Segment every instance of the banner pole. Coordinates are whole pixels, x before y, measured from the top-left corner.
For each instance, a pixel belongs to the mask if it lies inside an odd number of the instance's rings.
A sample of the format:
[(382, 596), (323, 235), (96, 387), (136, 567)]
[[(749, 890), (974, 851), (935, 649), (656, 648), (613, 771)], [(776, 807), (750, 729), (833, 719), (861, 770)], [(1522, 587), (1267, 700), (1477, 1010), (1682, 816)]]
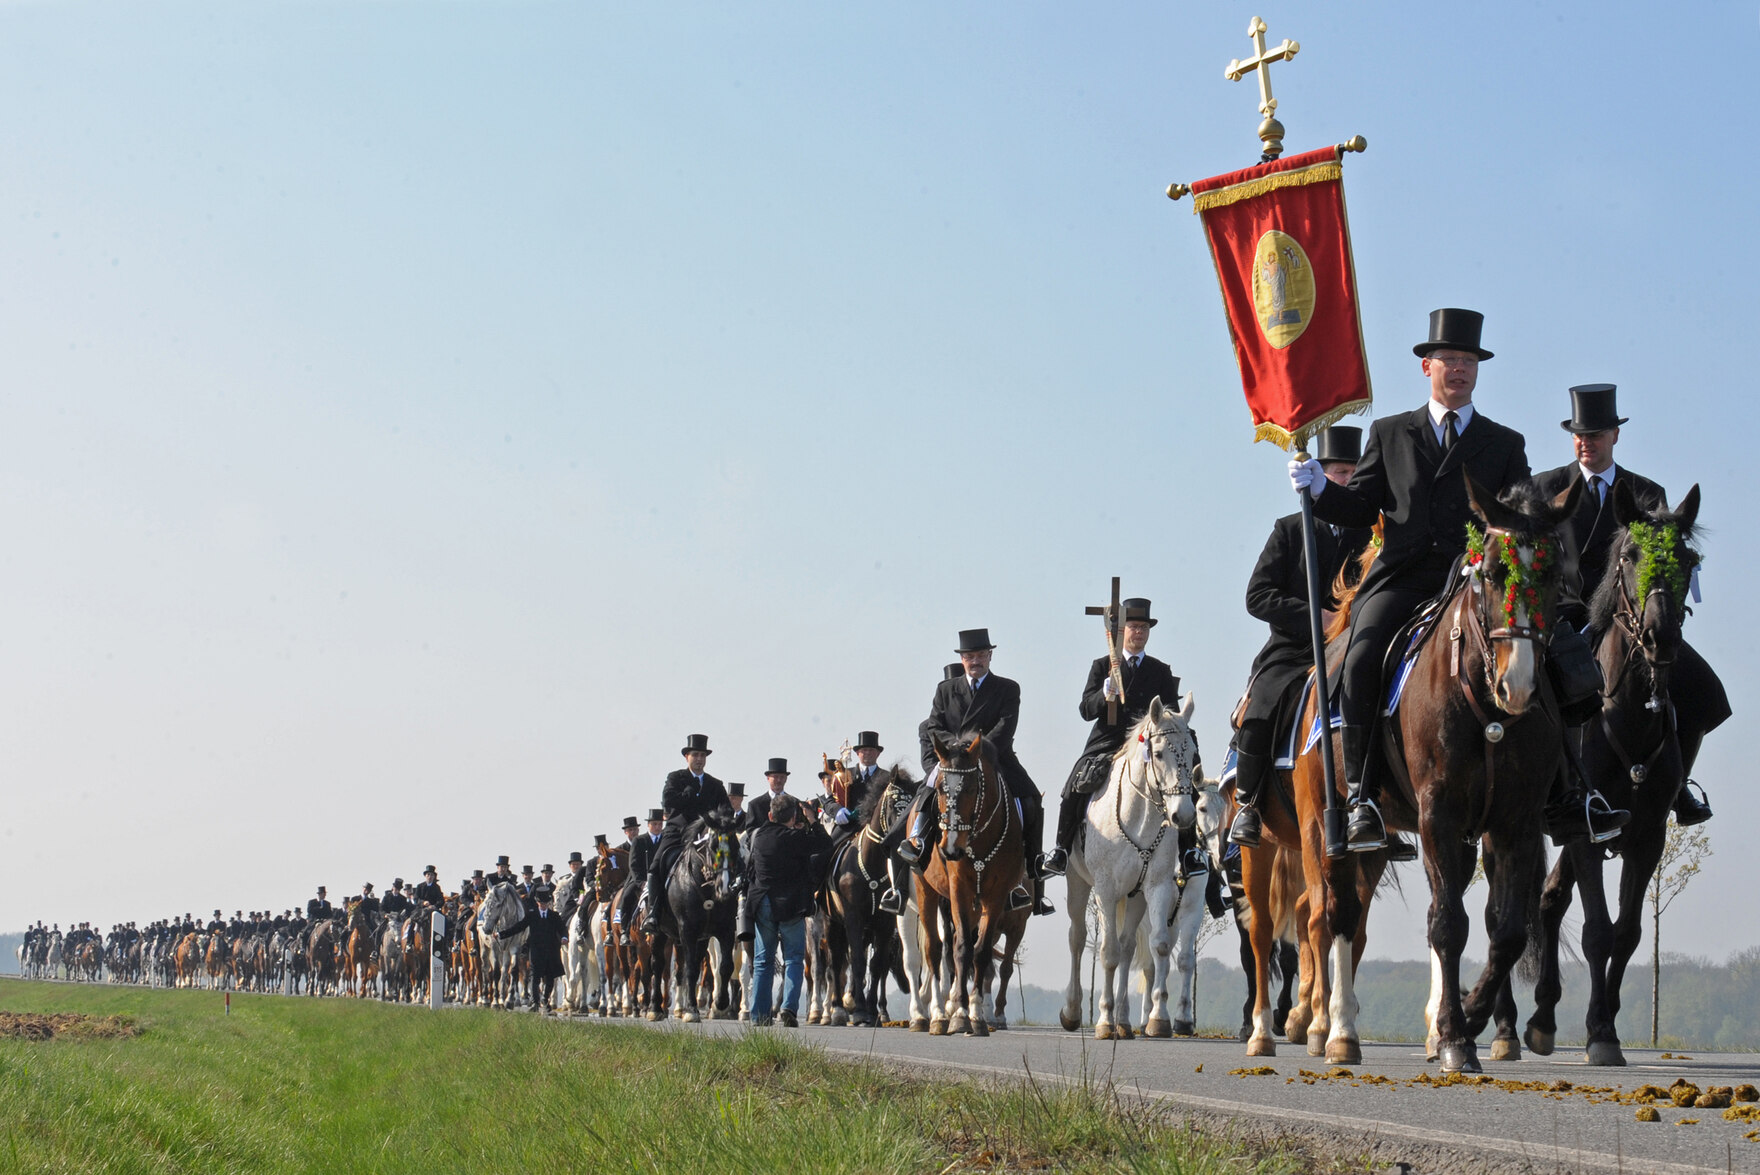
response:
[[(1325, 641), (1322, 607), (1325, 599), (1320, 582), (1319, 558), (1311, 489), (1300, 491), (1302, 519), (1302, 535), (1310, 620), (1310, 633), (1315, 671), (1315, 695), (1322, 737), (1320, 745), (1325, 794), (1324, 821), (1325, 852), (1329, 858), (1338, 859), (1345, 855), (1345, 815), (1338, 796), (1331, 727), (1329, 687), (1326, 674)], [(1299, 461), (1309, 460), (1304, 441), (1294, 458)]]

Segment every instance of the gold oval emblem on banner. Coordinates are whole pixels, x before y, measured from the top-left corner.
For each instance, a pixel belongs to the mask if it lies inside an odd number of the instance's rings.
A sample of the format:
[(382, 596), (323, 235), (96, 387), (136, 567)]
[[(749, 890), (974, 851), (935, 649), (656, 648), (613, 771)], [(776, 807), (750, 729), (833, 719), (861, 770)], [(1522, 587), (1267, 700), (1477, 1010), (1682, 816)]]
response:
[(1268, 230), (1257, 242), (1253, 261), (1252, 284), (1256, 317), (1262, 333), (1274, 348), (1286, 349), (1306, 330), (1312, 318), (1316, 297), (1316, 284), (1307, 254), (1294, 238), (1279, 230)]

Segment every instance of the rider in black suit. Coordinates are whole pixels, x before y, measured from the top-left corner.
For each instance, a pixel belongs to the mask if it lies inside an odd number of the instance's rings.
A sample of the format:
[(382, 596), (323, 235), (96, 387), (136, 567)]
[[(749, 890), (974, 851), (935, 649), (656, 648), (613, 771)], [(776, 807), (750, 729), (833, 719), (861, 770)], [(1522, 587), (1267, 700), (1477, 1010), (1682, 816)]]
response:
[[(1625, 481), (1641, 509), (1651, 512), (1667, 508), (1667, 493), (1661, 485), (1613, 462), (1613, 449), (1628, 418), (1618, 417), (1615, 384), (1591, 384), (1571, 388), (1572, 417), (1560, 425), (1572, 434), (1576, 461), (1536, 476), (1535, 481), (1548, 495), (1566, 491), (1579, 479), (1586, 485), (1577, 509), (1564, 528), (1565, 585), (1560, 598), (1560, 618), (1577, 629), (1586, 629), (1589, 619), (1587, 603), (1604, 574), (1619, 530), (1611, 500), (1614, 483)], [(1704, 658), (1683, 639), (1669, 676), (1669, 690), (1676, 712), (1683, 775), (1690, 773), (1704, 736), (1732, 715), (1724, 686)], [(1687, 826), (1708, 821), (1713, 811), (1685, 785), (1676, 795), (1674, 810), (1678, 825)], [(1599, 634), (1589, 634), (1592, 645)]]
[(669, 773), (663, 785), (662, 804), (666, 817), (665, 829), (651, 860), (647, 883), (647, 914), (643, 924), (644, 933), (652, 934), (658, 932), (665, 895), (664, 876), (681, 850), (685, 830), (691, 823), (717, 808), (730, 806), (722, 781), (706, 773), (706, 759), (711, 752), (704, 734), (690, 734), (681, 752), (686, 760), (686, 767)]
[[(1067, 867), (1068, 856), (1094, 790), (1095, 774), (1103, 787), (1113, 756), (1135, 725), (1144, 718), (1152, 701), (1158, 696), (1166, 706), (1179, 707), (1179, 679), (1167, 664), (1143, 652), (1153, 626), (1159, 622), (1151, 615), (1151, 601), (1145, 598), (1129, 598), (1121, 603), (1125, 613), (1121, 667), (1124, 689), (1116, 725), (1107, 723), (1108, 700), (1112, 694), (1109, 654), (1092, 661), (1078, 708), (1082, 717), (1092, 723), (1088, 739), (1063, 788), (1053, 849), (1041, 862), (1044, 875), (1063, 875)], [(1187, 873), (1207, 871), (1204, 856), (1195, 853), (1187, 863)], [(1182, 833), (1182, 849), (1193, 851), (1196, 841), (1190, 833)]]
[[(986, 629), (961, 630), (958, 652), (964, 672), (944, 679), (936, 688), (929, 717), (918, 727), (924, 770), (931, 773), (938, 765), (931, 738), (938, 732), (946, 742), (963, 735), (982, 734), (990, 745), (1009, 793), (1021, 803), (1025, 855), (1033, 885), (1031, 894), (1019, 886), (1010, 895), (1011, 910), (1031, 905), (1035, 914), (1050, 914), (1056, 911), (1043, 897), (1043, 877), (1039, 868), (1043, 833), (1043, 808), (1040, 792), (1015, 753), (1013, 740), (1019, 717), (1021, 692), (1017, 682), (989, 673), (992, 646)], [(886, 852), (896, 851), (912, 863), (938, 832), (932, 785), (926, 778), (913, 808), (896, 821), (881, 844)], [(921, 814), (922, 827), (907, 841), (913, 811)], [(887, 891), (881, 909), (901, 903), (895, 889)]]
[[(1265, 544), (1246, 589), (1247, 612), (1270, 626), (1270, 635), (1252, 664), (1245, 711), (1235, 736), (1235, 786), (1239, 810), (1228, 835), (1231, 842), (1251, 847), (1260, 844), (1261, 819), (1256, 807), (1264, 784), (1272, 774), (1276, 732), (1294, 721), (1293, 709), (1314, 663), (1301, 513), (1280, 517)], [(1339, 570), (1358, 558), (1373, 536), (1371, 528), (1347, 528), (1324, 523), (1315, 525), (1322, 591), (1328, 593), (1324, 606), (1328, 611), (1336, 605), (1329, 592)], [(1350, 482), (1361, 456), (1361, 428), (1338, 426), (1323, 431), (1316, 437), (1315, 455), (1333, 486)]]
[(1384, 519), (1384, 545), (1355, 599), (1341, 685), (1342, 743), (1352, 806), (1346, 841), (1352, 851), (1372, 851), (1386, 846), (1385, 826), (1378, 809), (1379, 781), (1369, 769), (1372, 725), (1381, 703), (1383, 660), (1395, 633), (1422, 603), (1444, 590), (1450, 570), (1465, 548), (1467, 523), (1473, 519), (1461, 470), (1494, 494), (1531, 476), (1522, 435), (1478, 413), (1471, 402), (1480, 362), (1493, 356), (1480, 346), (1483, 315), (1453, 308), (1431, 312), (1429, 339), (1413, 347), (1430, 382), (1430, 401), (1416, 411), (1375, 420), (1353, 479), (1346, 486), (1331, 486), (1317, 461), (1290, 462), (1291, 480), (1298, 492), (1312, 488), (1315, 518), (1345, 527), (1367, 528)]

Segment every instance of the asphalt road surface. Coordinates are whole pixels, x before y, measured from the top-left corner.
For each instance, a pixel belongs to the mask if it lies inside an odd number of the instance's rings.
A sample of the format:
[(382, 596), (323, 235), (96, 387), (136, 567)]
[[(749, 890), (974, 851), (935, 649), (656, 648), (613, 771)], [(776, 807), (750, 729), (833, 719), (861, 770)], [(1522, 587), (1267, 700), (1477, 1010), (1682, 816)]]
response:
[[(1326, 1073), (1324, 1061), (1280, 1040), (1278, 1057), (1249, 1059), (1239, 1041), (1194, 1039), (1101, 1042), (1055, 1029), (1020, 1026), (987, 1038), (935, 1037), (898, 1028), (876, 1030), (803, 1026), (786, 1032), (837, 1054), (866, 1057), (917, 1070), (948, 1069), (1017, 1080), (1028, 1072), (1045, 1079), (1101, 1078), (1121, 1089), (1208, 1117), (1244, 1118), (1263, 1127), (1319, 1135), (1341, 1144), (1360, 1140), (1379, 1161), (1410, 1163), (1412, 1172), (1461, 1171), (1713, 1172), (1760, 1171), (1760, 1142), (1745, 1139), (1760, 1123), (1727, 1121), (1720, 1110), (1659, 1107), (1661, 1122), (1640, 1123), (1631, 1104), (1594, 1101), (1576, 1086), (1634, 1089), (1647, 1083), (1666, 1088), (1680, 1077), (1700, 1086), (1760, 1084), (1760, 1055), (1692, 1053), (1688, 1059), (1662, 1059), (1658, 1051), (1629, 1049), (1623, 1070), (1585, 1066), (1580, 1049), (1562, 1048), (1551, 1057), (1491, 1063), (1488, 1038), (1479, 1050), (1486, 1077), (1508, 1082), (1570, 1082), (1571, 1091), (1511, 1091), (1492, 1084), (1439, 1087), (1408, 1083), (1421, 1075), (1442, 1076), (1418, 1045), (1366, 1043), (1352, 1077), (1304, 1081), (1300, 1072)], [(728, 1034), (751, 1031), (746, 1025), (725, 1021), (673, 1029)], [(1229, 1071), (1264, 1065), (1276, 1075), (1235, 1076)]]

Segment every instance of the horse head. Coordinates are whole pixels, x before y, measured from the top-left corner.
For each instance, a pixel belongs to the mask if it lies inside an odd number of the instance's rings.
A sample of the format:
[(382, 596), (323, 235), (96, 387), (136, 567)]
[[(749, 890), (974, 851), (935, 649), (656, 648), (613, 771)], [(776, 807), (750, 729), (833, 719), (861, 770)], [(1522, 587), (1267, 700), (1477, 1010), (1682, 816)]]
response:
[(983, 815), (985, 793), (996, 780), (996, 764), (980, 733), (971, 735), (969, 741), (944, 740), (939, 732), (931, 732), (931, 740), (939, 765), (936, 793), (942, 828), (941, 855), (946, 860), (955, 862), (966, 855), (971, 837)]
[(701, 834), (707, 838), (702, 847), (707, 876), (705, 880), (713, 885), (713, 900), (719, 903), (731, 902), (736, 898), (735, 882), (742, 872), (738, 819), (731, 807), (723, 805), (705, 814), (700, 821)]
[(1612, 500), (1616, 521), (1623, 528), (1591, 606), (1595, 627), (1604, 632), (1617, 625), (1644, 659), (1650, 671), (1653, 696), (1659, 700), (1667, 697), (1667, 674), (1679, 651), (1683, 621), (1690, 608), (1687, 603), (1689, 583), (1701, 557), (1692, 543), (1700, 501), (1700, 489), (1696, 483), (1674, 510), (1664, 507), (1648, 513), (1638, 504), (1626, 479), (1616, 480)]
[(1141, 783), (1159, 799), (1166, 822), (1181, 830), (1191, 828), (1198, 816), (1194, 801), (1196, 782), (1197, 742), (1189, 724), (1195, 710), (1195, 695), (1189, 691), (1177, 711), (1157, 697), (1151, 700), (1148, 711), (1118, 752), (1116, 757), (1134, 760), (1133, 770), (1139, 773)]
[(1485, 526), (1483, 533), (1469, 523), (1468, 562), (1477, 620), (1490, 645), (1489, 683), (1495, 706), (1514, 718), (1527, 712), (1538, 699), (1543, 647), (1549, 642), (1563, 566), (1559, 553), (1558, 528), (1574, 512), (1585, 483), (1575, 478), (1568, 490), (1548, 500), (1528, 483), (1518, 483), (1494, 497), (1463, 470), (1470, 507)]

